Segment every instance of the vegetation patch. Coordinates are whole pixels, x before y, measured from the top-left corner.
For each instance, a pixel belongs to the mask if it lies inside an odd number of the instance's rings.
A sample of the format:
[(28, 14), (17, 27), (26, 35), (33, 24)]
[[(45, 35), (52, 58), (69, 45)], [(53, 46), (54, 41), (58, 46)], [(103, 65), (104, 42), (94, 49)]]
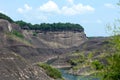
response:
[(95, 59), (92, 63), (92, 67), (97, 70), (99, 70), (103, 69), (103, 65), (104, 66), (100, 61), (96, 60)]
[(34, 30), (47, 31), (76, 31), (80, 32), (84, 31), (84, 29), (80, 24), (66, 23), (62, 23), (58, 22), (60, 23), (55, 23), (51, 24), (47, 23), (36, 24), (32, 25), (31, 23), (28, 23), (21, 20), (22, 21), (16, 21), (17, 25), (18, 23), (22, 29), (27, 29)]
[(42, 67), (46, 72), (47, 74), (48, 75), (53, 78), (56, 79), (62, 79), (62, 75), (60, 71), (55, 68), (53, 68), (47, 64), (43, 63), (38, 63), (38, 66)]
[(9, 21), (10, 22), (14, 22), (12, 19), (4, 14), (0, 13), (0, 19), (4, 19)]
[(9, 37), (9, 39), (17, 41), (29, 46), (34, 46), (29, 42), (31, 41), (27, 41), (24, 37), (23, 34), (17, 31), (11, 31), (13, 32), (9, 32), (5, 34)]
[(16, 37), (23, 38), (25, 37), (19, 32), (15, 30), (11, 32), (13, 33), (12, 34), (16, 36)]

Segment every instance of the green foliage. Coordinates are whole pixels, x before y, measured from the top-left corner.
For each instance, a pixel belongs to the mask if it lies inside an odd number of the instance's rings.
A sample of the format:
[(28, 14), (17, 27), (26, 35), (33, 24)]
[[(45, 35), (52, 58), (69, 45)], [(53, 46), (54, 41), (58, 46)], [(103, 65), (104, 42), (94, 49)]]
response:
[[(55, 23), (51, 24), (47, 23), (36, 24), (32, 25), (31, 23), (28, 23), (24, 21), (20, 20), (21, 21), (15, 21), (16, 24), (20, 25), (21, 28), (24, 29), (36, 30), (47, 31), (78, 31), (79, 32), (84, 31), (84, 29), (81, 25), (77, 24), (67, 23), (62, 23), (58, 22), (60, 23)], [(0, 13), (0, 19), (4, 19), (9, 21), (10, 22), (14, 22), (12, 19), (4, 14)]]
[(2, 13), (0, 13), (0, 19), (4, 19), (9, 21), (10, 22), (14, 22), (11, 18)]
[[(120, 27), (119, 26), (120, 25), (116, 24), (114, 24), (114, 26), (110, 27), (112, 26), (109, 26), (109, 30), (111, 30), (113, 36), (112, 36), (110, 40), (109, 40), (111, 44), (109, 48), (111, 47), (111, 51), (108, 52), (109, 56), (107, 59), (108, 63), (106, 66), (105, 65), (103, 69), (100, 73), (103, 77), (103, 79), (101, 80), (120, 80), (120, 34), (119, 36), (120, 32)], [(117, 27), (116, 25), (117, 25), (118, 25)]]
[(46, 71), (47, 75), (48, 75), (53, 78), (56, 79), (60, 78), (61, 79), (62, 79), (62, 75), (60, 71), (54, 68), (53, 68), (47, 64), (42, 63), (38, 63), (38, 65), (44, 69)]
[(104, 80), (120, 80), (120, 36), (118, 35), (116, 35), (112, 37), (111, 42), (112, 43), (114, 44), (111, 45), (112, 49), (112, 53), (108, 53), (110, 56), (107, 58), (108, 64), (106, 67), (105, 66), (102, 73), (103, 79)]
[(97, 70), (99, 70), (103, 69), (103, 65), (100, 61), (96, 60), (92, 62), (92, 67)]
[(91, 53), (89, 53), (87, 57), (88, 59), (92, 59), (93, 55), (92, 51)]
[(72, 65), (75, 66), (79, 63), (82, 63), (84, 61), (80, 59), (72, 59), (68, 62)]
[[(111, 46), (113, 50), (117, 52), (120, 52), (120, 35), (114, 35), (111, 39), (111, 41), (110, 41), (112, 45)], [(117, 53), (119, 54), (120, 54), (120, 53)]]
[[(24, 21), (21, 20), (19, 21), (14, 22), (19, 25), (22, 29), (26, 29), (33, 27), (34, 26), (30, 23), (28, 23)], [(28, 28), (26, 28), (26, 27), (27, 27)]]
[(73, 56), (76, 55), (80, 57), (71, 59), (68, 61), (71, 65), (76, 66), (78, 64), (80, 64), (84, 62), (85, 60), (85, 55), (81, 53), (75, 52)]
[(120, 80), (120, 55), (116, 54), (115, 53), (112, 57), (108, 58), (109, 64), (105, 69), (103, 75), (104, 73), (103, 77), (103, 80)]
[(25, 37), (19, 32), (15, 30), (11, 32), (13, 33), (12, 34), (16, 36), (16, 37), (23, 38)]
[(36, 24), (32, 25), (32, 24), (25, 22), (21, 20), (22, 21), (16, 21), (16, 23), (20, 25), (22, 29), (26, 29), (25, 26), (26, 26), (31, 30), (35, 30), (48, 31), (80, 31), (78, 32), (84, 31), (84, 30), (82, 26), (78, 24), (64, 23), (55, 23), (51, 24), (47, 23)]

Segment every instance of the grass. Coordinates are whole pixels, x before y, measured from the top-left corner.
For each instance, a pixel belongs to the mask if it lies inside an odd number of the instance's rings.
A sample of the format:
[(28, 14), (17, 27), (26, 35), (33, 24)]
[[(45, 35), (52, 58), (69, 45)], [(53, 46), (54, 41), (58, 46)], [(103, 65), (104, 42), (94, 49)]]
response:
[(44, 63), (38, 63), (38, 66), (44, 69), (48, 76), (53, 77), (51, 78), (57, 79), (64, 80), (62, 77), (62, 75), (60, 71), (55, 68), (53, 68), (49, 65)]
[(23, 34), (15, 30), (14, 29), (11, 33), (17, 37), (22, 38), (24, 38)]

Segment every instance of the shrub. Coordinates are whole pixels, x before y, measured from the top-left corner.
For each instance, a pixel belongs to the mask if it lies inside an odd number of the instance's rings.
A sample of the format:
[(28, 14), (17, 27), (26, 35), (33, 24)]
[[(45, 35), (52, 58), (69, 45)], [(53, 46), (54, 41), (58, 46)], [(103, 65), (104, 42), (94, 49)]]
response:
[(96, 69), (96, 70), (100, 70), (103, 69), (103, 65), (100, 61), (96, 60), (92, 62), (92, 67)]
[(56, 79), (60, 78), (61, 79), (62, 79), (62, 75), (60, 71), (54, 68), (53, 68), (47, 64), (42, 63), (38, 63), (38, 66), (42, 67), (46, 72), (47, 74), (48, 75), (53, 78)]
[(103, 76), (103, 80), (120, 80), (120, 66), (119, 61), (120, 63), (120, 57), (119, 53), (115, 53), (117, 54), (112, 55), (112, 57), (108, 58), (109, 65), (104, 69)]

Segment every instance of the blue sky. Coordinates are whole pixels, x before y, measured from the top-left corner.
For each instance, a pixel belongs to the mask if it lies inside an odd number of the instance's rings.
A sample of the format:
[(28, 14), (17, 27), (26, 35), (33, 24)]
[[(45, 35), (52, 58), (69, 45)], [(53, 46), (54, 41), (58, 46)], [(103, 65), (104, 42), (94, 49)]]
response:
[(119, 8), (117, 5), (117, 2), (118, 4), (119, 0), (0, 0), (0, 12), (4, 13), (11, 17), (14, 20), (23, 20), (27, 22), (32, 22), (30, 23), (36, 24), (37, 22), (37, 24), (45, 22), (46, 23), (62, 22), (66, 23), (65, 22), (77, 23), (81, 25), (85, 28), (85, 32), (87, 35), (88, 36), (107, 36), (109, 35), (106, 30), (106, 25), (114, 22), (114, 20), (119, 18), (120, 17)]

